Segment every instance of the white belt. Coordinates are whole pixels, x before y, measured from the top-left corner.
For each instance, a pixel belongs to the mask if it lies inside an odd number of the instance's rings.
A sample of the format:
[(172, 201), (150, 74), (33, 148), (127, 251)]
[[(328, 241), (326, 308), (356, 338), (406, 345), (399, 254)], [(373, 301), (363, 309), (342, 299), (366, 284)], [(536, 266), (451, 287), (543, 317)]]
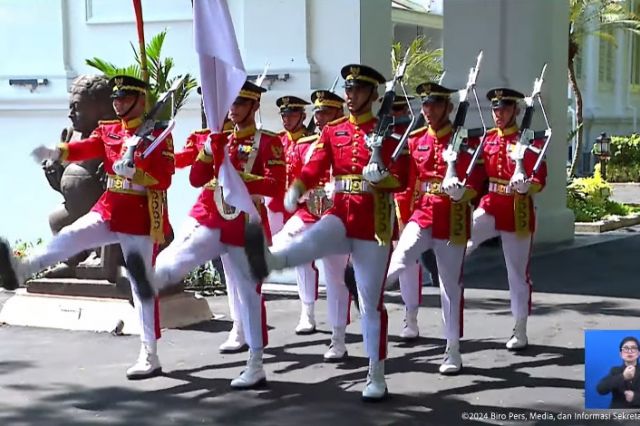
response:
[(107, 189), (116, 192), (120, 190), (140, 192), (141, 193), (146, 193), (146, 189), (143, 185), (135, 184), (128, 179), (118, 176), (108, 176), (107, 183)]
[(336, 177), (335, 186), (335, 192), (352, 193), (362, 193), (373, 192), (373, 188), (370, 183), (364, 180), (346, 179), (342, 180)]

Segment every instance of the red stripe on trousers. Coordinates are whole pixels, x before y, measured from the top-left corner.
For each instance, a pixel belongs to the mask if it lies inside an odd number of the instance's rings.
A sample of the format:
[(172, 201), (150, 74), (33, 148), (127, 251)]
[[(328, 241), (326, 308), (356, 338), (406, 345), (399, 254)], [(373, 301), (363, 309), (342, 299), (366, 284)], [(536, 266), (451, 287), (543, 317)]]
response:
[(262, 346), (264, 349), (268, 344), (268, 335), (267, 322), (266, 307), (264, 298), (261, 292), (261, 288), (262, 282), (258, 282), (256, 289), (257, 294), (260, 296), (261, 319), (262, 333), (262, 341), (263, 339)]
[(384, 273), (382, 283), (377, 310), (380, 312), (380, 317), (381, 323), (379, 339), (379, 360), (384, 360), (387, 356), (387, 349), (388, 327), (388, 317), (386, 309), (383, 302), (383, 299), (386, 282), (386, 278), (390, 262), (392, 250), (391, 249), (391, 245), (389, 245), (388, 257), (386, 267), (384, 270)]
[(460, 267), (460, 271), (458, 284), (461, 289), (460, 301), (459, 312), (459, 338), (463, 338), (464, 328), (464, 286), (463, 281), (464, 261), (466, 254), (466, 245), (463, 254), (462, 261)]
[(532, 282), (530, 276), (530, 264), (531, 256), (533, 241), (533, 233), (531, 237), (529, 250), (526, 269), (525, 272), (525, 280), (529, 288), (528, 303), (528, 315), (531, 315), (532, 309), (532, 293), (533, 289)]
[(319, 295), (319, 272), (317, 267), (313, 261), (311, 264), (311, 268), (314, 270), (315, 274), (315, 282), (314, 286), (315, 290), (314, 295), (314, 300), (317, 300)]
[[(160, 315), (159, 296), (155, 296), (154, 301), (154, 324), (155, 334), (156, 340), (161, 338)], [(153, 244), (152, 261), (152, 266), (155, 266), (156, 260), (158, 255), (160, 251), (160, 244)]]

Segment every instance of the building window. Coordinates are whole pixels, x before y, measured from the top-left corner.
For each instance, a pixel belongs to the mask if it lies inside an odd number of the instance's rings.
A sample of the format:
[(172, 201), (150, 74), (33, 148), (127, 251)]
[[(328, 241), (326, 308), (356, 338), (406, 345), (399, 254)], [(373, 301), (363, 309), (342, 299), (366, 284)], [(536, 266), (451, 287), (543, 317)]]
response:
[[(599, 47), (599, 61), (598, 78), (601, 87), (608, 87), (612, 86), (614, 82), (615, 62), (615, 53), (616, 45), (609, 37), (608, 38), (600, 40)], [(609, 36), (613, 37), (614, 33), (611, 29), (601, 31), (605, 34), (605, 37)]]

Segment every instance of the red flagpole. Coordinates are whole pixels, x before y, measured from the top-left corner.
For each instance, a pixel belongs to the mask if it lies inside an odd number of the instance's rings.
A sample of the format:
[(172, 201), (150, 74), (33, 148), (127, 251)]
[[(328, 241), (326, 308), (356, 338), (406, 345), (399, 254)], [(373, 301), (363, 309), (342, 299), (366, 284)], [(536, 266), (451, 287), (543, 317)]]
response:
[[(138, 33), (139, 47), (140, 63), (141, 69), (142, 79), (146, 84), (148, 89), (149, 85), (149, 75), (147, 65), (147, 60), (145, 43), (144, 32), (144, 25), (142, 9), (141, 0), (133, 0), (133, 6), (135, 11), (137, 32)], [(149, 111), (149, 104), (150, 98), (148, 95), (146, 98), (146, 110)]]

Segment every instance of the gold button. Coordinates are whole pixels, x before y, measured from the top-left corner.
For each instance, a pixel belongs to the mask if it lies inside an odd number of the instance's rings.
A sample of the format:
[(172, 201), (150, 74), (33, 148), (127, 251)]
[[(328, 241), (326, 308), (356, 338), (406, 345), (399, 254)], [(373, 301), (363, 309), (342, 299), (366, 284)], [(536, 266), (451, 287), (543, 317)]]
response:
[(351, 168), (351, 170), (355, 172), (357, 169), (357, 168), (354, 164)]
[(360, 137), (360, 135), (358, 134), (354, 134), (353, 137), (356, 138)]
[(355, 126), (355, 130), (358, 131), (360, 130), (360, 127), (359, 126)]
[(359, 145), (359, 143), (358, 142), (354, 142), (353, 145), (354, 147), (358, 147)]
[(357, 162), (357, 158), (355, 157), (353, 157), (352, 160), (353, 163), (356, 163)]
[(353, 149), (352, 152), (354, 155), (358, 153), (358, 150), (357, 149)]

